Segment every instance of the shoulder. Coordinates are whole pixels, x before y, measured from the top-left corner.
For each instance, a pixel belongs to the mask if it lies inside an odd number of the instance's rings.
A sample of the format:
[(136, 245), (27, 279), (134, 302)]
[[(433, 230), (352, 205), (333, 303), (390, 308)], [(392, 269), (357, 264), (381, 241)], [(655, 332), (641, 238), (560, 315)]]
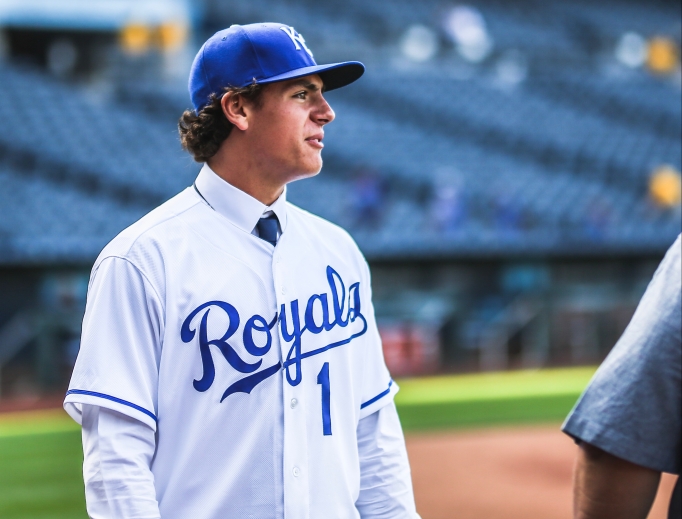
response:
[(315, 240), (316, 244), (333, 249), (339, 253), (352, 257), (366, 268), (366, 261), (361, 251), (355, 241), (347, 231), (339, 226), (288, 202), (287, 203), (288, 225), (292, 225), (296, 228), (297, 232), (302, 233)]
[(148, 213), (139, 220), (122, 231), (107, 244), (98, 256), (93, 267), (93, 275), (97, 270), (102, 262), (111, 258), (119, 258), (127, 261), (140, 270), (145, 271), (145, 265), (151, 262), (161, 260), (164, 253), (164, 243), (177, 233), (171, 232), (171, 228), (182, 225), (178, 217), (200, 202), (188, 188)]
[(649, 328), (649, 333), (670, 333), (670, 329), (676, 330), (679, 337), (682, 289), (681, 248), (681, 235), (676, 240), (668, 250), (664, 258), (657, 269), (632, 320)]
[(663, 286), (672, 294), (679, 295), (680, 284), (682, 286), (682, 270), (680, 266), (682, 262), (682, 233), (667, 251), (665, 256), (658, 268), (654, 277), (654, 281)]

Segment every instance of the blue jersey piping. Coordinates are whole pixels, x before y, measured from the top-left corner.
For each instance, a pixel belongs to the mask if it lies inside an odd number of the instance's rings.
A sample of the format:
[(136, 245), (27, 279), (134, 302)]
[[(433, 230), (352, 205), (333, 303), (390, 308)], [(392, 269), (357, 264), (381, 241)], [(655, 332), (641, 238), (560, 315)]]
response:
[(377, 401), (390, 393), (390, 390), (394, 380), (390, 380), (389, 384), (387, 389), (376, 396), (365, 402), (361, 404), (360, 409), (363, 409)]
[(155, 422), (159, 422), (158, 421), (157, 417), (151, 412), (146, 409), (128, 401), (109, 395), (101, 393), (90, 391), (84, 390), (75, 389), (67, 391), (66, 396), (74, 394), (93, 396), (109, 400), (132, 408), (139, 411), (152, 418)]

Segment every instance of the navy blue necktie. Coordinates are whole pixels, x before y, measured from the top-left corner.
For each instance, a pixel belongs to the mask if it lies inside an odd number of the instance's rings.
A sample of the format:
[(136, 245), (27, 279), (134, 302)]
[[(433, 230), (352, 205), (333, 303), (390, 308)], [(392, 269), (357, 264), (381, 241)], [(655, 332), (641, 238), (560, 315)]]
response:
[(260, 218), (256, 226), (260, 238), (275, 246), (277, 242), (277, 236), (279, 228), (277, 216), (274, 213), (266, 217)]

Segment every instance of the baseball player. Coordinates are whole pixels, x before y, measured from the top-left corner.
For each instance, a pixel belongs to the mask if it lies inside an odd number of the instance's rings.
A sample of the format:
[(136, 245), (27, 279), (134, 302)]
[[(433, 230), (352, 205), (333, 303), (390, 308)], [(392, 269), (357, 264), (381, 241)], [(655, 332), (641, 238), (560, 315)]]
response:
[(82, 344), (65, 401), (66, 411), (83, 426), (85, 488), (88, 513), (92, 519), (247, 519), (417, 518), (403, 437), (393, 400), (397, 388), (385, 366), (372, 305), (368, 265), (352, 239), (344, 230), (285, 201), (287, 183), (319, 173), (325, 126), (336, 117), (323, 92), (347, 85), (362, 76), (365, 67), (357, 61), (318, 66), (302, 35), (284, 24), (266, 23), (231, 27), (215, 34), (202, 46), (192, 66), (189, 88), (194, 110), (183, 113), (179, 126), (183, 145), (203, 166), (194, 184), (122, 232), (102, 251), (92, 270), (82, 334)]

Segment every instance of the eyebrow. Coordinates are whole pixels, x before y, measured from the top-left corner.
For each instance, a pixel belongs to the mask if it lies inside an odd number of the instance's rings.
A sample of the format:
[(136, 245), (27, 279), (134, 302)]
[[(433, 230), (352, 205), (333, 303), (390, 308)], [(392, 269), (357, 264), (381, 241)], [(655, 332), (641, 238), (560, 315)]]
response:
[[(294, 88), (303, 87), (307, 89), (313, 91), (317, 91), (321, 89), (317, 85), (306, 80), (297, 80), (299, 81), (295, 81), (290, 84), (290, 88)], [(324, 86), (323, 85), (322, 90), (324, 90)]]

